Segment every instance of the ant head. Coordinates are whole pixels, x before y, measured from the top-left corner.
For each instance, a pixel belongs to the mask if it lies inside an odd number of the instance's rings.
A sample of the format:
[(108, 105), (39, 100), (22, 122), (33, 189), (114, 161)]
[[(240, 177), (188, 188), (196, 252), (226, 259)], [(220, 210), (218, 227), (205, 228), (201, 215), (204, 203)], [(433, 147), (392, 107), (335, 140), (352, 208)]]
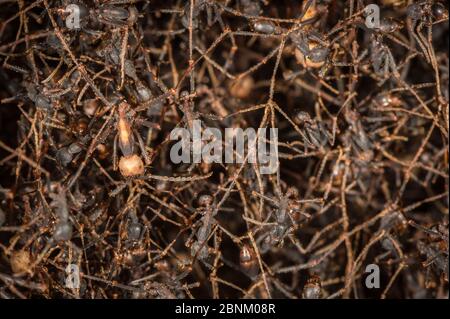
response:
[(419, 3), (413, 3), (407, 7), (407, 15), (410, 19), (414, 20), (418, 20), (422, 18), (424, 11), (422, 7)]
[(208, 192), (204, 191), (206, 192), (201, 192), (197, 197), (197, 203), (198, 207), (207, 207), (211, 206), (214, 200), (212, 195)]
[(299, 111), (295, 116), (294, 118), (294, 122), (299, 125), (300, 124), (307, 122), (311, 122), (311, 115), (310, 117), (309, 113), (303, 111)]
[(82, 115), (77, 118), (75, 118), (71, 124), (72, 130), (76, 135), (81, 136), (85, 135), (87, 133), (89, 125), (89, 120), (86, 116)]
[(433, 4), (431, 8), (433, 17), (438, 20), (443, 20), (448, 19), (448, 11), (445, 6), (441, 3), (439, 2), (437, 2)]
[(258, 265), (256, 255), (254, 250), (251, 246), (247, 244), (243, 244), (240, 250), (239, 257), (240, 266), (243, 271), (244, 272), (251, 277), (255, 276), (258, 272)]
[(99, 110), (99, 101), (96, 99), (88, 99), (83, 102), (83, 111), (85, 115), (90, 117), (94, 116), (97, 110), (98, 108)]
[(291, 199), (296, 198), (298, 198), (299, 194), (298, 189), (294, 187), (290, 187), (287, 189), (286, 196), (287, 197)]
[(250, 262), (255, 258), (254, 253), (252, 249), (249, 245), (245, 244), (243, 245), (242, 246), (240, 252), (240, 262), (241, 264), (245, 264)]
[(304, 287), (303, 292), (303, 298), (306, 299), (319, 299), (321, 295), (321, 281), (319, 276), (313, 275), (307, 281), (307, 282)]
[(189, 96), (189, 92), (186, 90), (184, 90), (180, 92), (179, 95), (180, 98), (183, 99), (187, 98)]
[(124, 116), (126, 114), (130, 107), (128, 103), (125, 100), (123, 101), (119, 104), (118, 111), (120, 116)]
[(384, 107), (388, 107), (392, 105), (393, 101), (393, 97), (389, 94), (380, 94), (375, 97), (374, 101), (377, 106)]

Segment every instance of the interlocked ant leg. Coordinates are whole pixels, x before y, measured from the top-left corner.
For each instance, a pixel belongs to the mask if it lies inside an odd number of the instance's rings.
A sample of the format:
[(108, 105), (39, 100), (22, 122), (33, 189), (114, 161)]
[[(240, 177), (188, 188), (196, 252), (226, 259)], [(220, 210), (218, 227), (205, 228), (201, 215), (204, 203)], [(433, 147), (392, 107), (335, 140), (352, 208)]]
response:
[(383, 80), (378, 84), (381, 85), (387, 80), (388, 80), (391, 73), (398, 74), (397, 67), (395, 60), (388, 46), (382, 42), (382, 39), (380, 35), (372, 35), (371, 46), (371, 58), (373, 65), (374, 71), (378, 74), (383, 76)]
[(138, 131), (134, 130), (133, 131), (133, 132), (137, 138), (139, 147), (140, 147), (141, 153), (143, 155), (146, 166), (151, 164), (151, 160), (149, 155), (146, 149), (146, 147), (142, 138)]
[(117, 133), (114, 138), (113, 145), (113, 170), (116, 171), (118, 167), (117, 150), (118, 137), (119, 137)]
[(421, 33), (423, 26), (423, 20), (425, 19), (424, 14), (425, 14), (424, 9), (420, 4), (411, 4), (407, 10), (407, 14), (409, 19), (408, 24), (408, 30), (410, 34), (415, 40), (418, 44), (422, 51), (428, 63), (432, 63), (430, 58), (427, 44)]

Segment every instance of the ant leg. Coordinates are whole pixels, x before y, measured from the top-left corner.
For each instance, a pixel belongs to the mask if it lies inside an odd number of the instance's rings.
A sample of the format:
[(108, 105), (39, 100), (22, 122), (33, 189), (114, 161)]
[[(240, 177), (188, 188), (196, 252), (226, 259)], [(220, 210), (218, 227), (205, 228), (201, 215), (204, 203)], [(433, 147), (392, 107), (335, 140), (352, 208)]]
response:
[(420, 36), (421, 26), (421, 22), (419, 25), (415, 25), (415, 23), (414, 21), (414, 25), (410, 25), (408, 29), (408, 30), (418, 44), (424, 55), (428, 63), (430, 63), (430, 57), (429, 59), (428, 49), (427, 51), (426, 46), (422, 41), (422, 40)]
[(23, 68), (18, 66), (12, 65), (6, 62), (6, 59), (4, 63), (3, 62), (3, 67), (6, 69), (11, 70), (15, 72), (20, 73), (26, 75), (30, 74), (29, 73), (29, 71)]
[(135, 123), (139, 125), (144, 126), (150, 129), (155, 129), (160, 130), (161, 128), (159, 124), (149, 121), (141, 119), (137, 119), (136, 118)]
[(118, 166), (117, 157), (117, 150), (118, 134), (116, 134), (114, 138), (113, 147), (113, 170), (116, 171)]
[(144, 142), (141, 136), (138, 131), (134, 130), (133, 130), (135, 135), (137, 138), (139, 147), (144, 158), (146, 166), (151, 164), (151, 160), (149, 156), (147, 150), (146, 152), (146, 147)]
[(128, 27), (125, 27), (123, 32), (123, 36), (121, 44), (120, 59), (120, 78), (119, 91), (123, 88), (125, 80), (125, 76), (126, 72), (125, 68), (125, 63), (127, 51), (128, 39), (129, 35), (129, 31)]
[(193, 238), (196, 234), (196, 231), (195, 231), (199, 224), (200, 225), (202, 222), (202, 220), (200, 219), (194, 223), (190, 228), (193, 230), (189, 236), (188, 237), (185, 243), (186, 247), (190, 248), (192, 244), (193, 240)]

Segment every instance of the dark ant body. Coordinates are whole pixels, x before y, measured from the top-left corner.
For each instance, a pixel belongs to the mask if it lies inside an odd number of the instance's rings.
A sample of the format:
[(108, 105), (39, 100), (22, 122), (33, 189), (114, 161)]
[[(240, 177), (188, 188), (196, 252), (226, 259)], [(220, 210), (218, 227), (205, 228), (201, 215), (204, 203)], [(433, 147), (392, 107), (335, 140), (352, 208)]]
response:
[(291, 39), (299, 53), (298, 54), (298, 60), (306, 67), (312, 67), (314, 68), (323, 66), (327, 59), (330, 51), (329, 47), (329, 43), (323, 39), (323, 36), (317, 32), (311, 30), (307, 31), (298, 30), (300, 31), (293, 32), (290, 36)]
[(191, 249), (191, 253), (192, 257), (198, 258), (202, 261), (207, 265), (206, 260), (210, 255), (209, 248), (207, 243), (211, 234), (215, 221), (214, 217), (217, 213), (217, 209), (215, 209), (212, 196), (207, 194), (203, 194), (198, 197), (199, 211), (201, 218), (193, 226), (194, 231), (192, 233), (190, 237), (196, 238), (192, 243), (190, 238), (188, 241), (188, 245)]
[(59, 11), (64, 15), (72, 14), (76, 13), (80, 27), (89, 31), (88, 27), (92, 24), (94, 25), (98, 23), (112, 27), (130, 26), (136, 23), (138, 16), (137, 9), (133, 6), (129, 6), (127, 10), (123, 7), (110, 4), (102, 4), (96, 8), (89, 7), (84, 3), (80, 1), (73, 2), (65, 0), (63, 2), (64, 7)]
[(332, 142), (332, 138), (331, 134), (327, 128), (321, 123), (311, 118), (309, 114), (301, 111), (295, 116), (294, 120), (297, 124), (304, 128), (303, 133), (303, 139), (306, 147), (310, 147), (320, 149), (324, 147), (328, 144)]

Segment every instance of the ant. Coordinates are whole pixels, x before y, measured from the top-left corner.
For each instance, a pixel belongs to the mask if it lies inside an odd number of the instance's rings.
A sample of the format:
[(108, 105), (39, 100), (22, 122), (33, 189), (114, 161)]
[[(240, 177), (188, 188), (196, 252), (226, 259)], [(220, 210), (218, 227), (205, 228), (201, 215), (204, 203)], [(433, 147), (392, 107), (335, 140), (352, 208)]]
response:
[(291, 33), (290, 38), (295, 46), (295, 54), (298, 61), (306, 68), (319, 68), (325, 65), (330, 52), (330, 43), (324, 39), (324, 36), (318, 32), (311, 30), (298, 30)]
[(373, 148), (374, 148), (372, 140), (369, 137), (364, 128), (359, 114), (357, 111), (347, 108), (344, 113), (345, 117), (349, 126), (349, 133), (344, 135), (343, 139), (346, 146), (349, 146), (356, 156), (358, 160), (364, 163), (368, 162), (372, 159), (374, 155)]
[[(130, 6), (126, 9), (115, 5), (111, 3), (106, 3), (94, 8), (90, 8), (81, 1), (76, 1), (64, 0), (62, 4), (66, 7), (56, 10), (62, 15), (66, 15), (72, 13), (73, 10), (76, 10), (79, 18), (79, 23), (81, 28), (89, 32), (88, 26), (96, 23), (100, 23), (108, 26), (117, 27), (131, 26), (137, 22), (138, 18), (138, 11), (134, 6)], [(122, 5), (128, 2), (121, 2)], [(129, 3), (134, 3), (130, 1)]]
[(417, 249), (419, 250), (420, 254), (426, 256), (427, 260), (422, 265), (427, 268), (431, 265), (438, 273), (442, 275), (445, 281), (448, 281), (449, 271), (448, 253), (449, 241), (449, 235), (448, 226), (443, 223), (440, 223), (429, 228), (422, 226), (411, 220), (407, 222), (413, 227), (425, 232), (428, 236), (428, 240), (426, 241), (419, 240), (417, 243)]
[(214, 218), (219, 210), (215, 206), (213, 197), (208, 194), (200, 194), (198, 198), (198, 202), (199, 208), (197, 212), (202, 216), (197, 222), (192, 225), (193, 230), (187, 241), (187, 247), (190, 247), (191, 251), (191, 255), (195, 258), (199, 258), (208, 268), (212, 267), (205, 261), (209, 256), (209, 248), (207, 243), (212, 233), (212, 230), (216, 222)]
[(50, 193), (50, 198), (52, 198), (52, 202), (50, 204), (51, 207), (55, 208), (57, 215), (59, 219), (55, 227), (53, 238), (56, 241), (66, 241), (71, 239), (72, 235), (72, 226), (69, 221), (69, 208), (67, 202), (66, 193), (64, 189), (59, 185), (56, 186), (57, 192), (55, 193)]
[(294, 229), (298, 227), (297, 224), (303, 222), (311, 217), (311, 215), (305, 212), (301, 207), (302, 203), (318, 201), (316, 200), (299, 200), (299, 193), (297, 189), (293, 187), (288, 188), (283, 194), (277, 186), (276, 190), (277, 198), (270, 198), (264, 195), (254, 192), (254, 194), (267, 200), (276, 207), (267, 218), (268, 222), (273, 214), (274, 216), (274, 223), (266, 227), (266, 231), (256, 241), (261, 244), (261, 252), (264, 253), (268, 251), (273, 247), (283, 245), (284, 238), (290, 234)]
[(332, 145), (334, 139), (332, 135), (326, 127), (321, 122), (311, 118), (308, 112), (301, 111), (296, 114), (294, 118), (294, 122), (298, 125), (303, 124), (304, 130), (302, 133), (303, 141), (305, 144), (305, 149), (308, 145), (313, 148), (321, 149), (328, 143)]
[[(187, 30), (191, 27), (196, 30), (199, 26), (199, 17), (202, 11), (206, 11), (206, 23), (209, 28), (218, 21), (223, 25), (223, 22), (221, 18), (221, 9), (219, 5), (213, 0), (199, 0), (195, 1), (188, 0), (184, 8), (183, 15), (181, 19), (182, 24)], [(194, 3), (194, 5), (191, 12), (191, 4)], [(191, 20), (191, 15), (192, 17), (192, 23)]]
[[(151, 161), (142, 138), (138, 132), (131, 127), (135, 124), (142, 125), (151, 128), (159, 128), (159, 124), (154, 124), (139, 117), (135, 114), (126, 101), (121, 101), (118, 107), (117, 134), (114, 140), (113, 154), (113, 164), (115, 171), (117, 168), (117, 143), (123, 156), (121, 157), (118, 165), (121, 173), (125, 177), (129, 177), (144, 174), (144, 164), (140, 156), (135, 154), (135, 136), (136, 138), (146, 165), (150, 165)], [(133, 121), (129, 121), (129, 117), (133, 117)]]

